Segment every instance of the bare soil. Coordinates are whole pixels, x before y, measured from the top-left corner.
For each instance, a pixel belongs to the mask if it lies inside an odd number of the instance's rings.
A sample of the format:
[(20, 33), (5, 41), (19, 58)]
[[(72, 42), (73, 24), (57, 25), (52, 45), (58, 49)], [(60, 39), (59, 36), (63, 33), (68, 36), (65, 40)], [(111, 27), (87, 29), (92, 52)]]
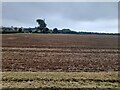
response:
[(113, 35), (72, 35), (60, 34), (56, 35), (50, 34), (11, 34), (9, 35), (5, 34), (7, 35), (2, 35), (2, 70), (5, 71), (69, 71), (90, 71), (88, 72), (95, 71), (118, 71), (119, 66), (118, 59), (118, 54), (120, 53), (118, 50), (118, 36)]

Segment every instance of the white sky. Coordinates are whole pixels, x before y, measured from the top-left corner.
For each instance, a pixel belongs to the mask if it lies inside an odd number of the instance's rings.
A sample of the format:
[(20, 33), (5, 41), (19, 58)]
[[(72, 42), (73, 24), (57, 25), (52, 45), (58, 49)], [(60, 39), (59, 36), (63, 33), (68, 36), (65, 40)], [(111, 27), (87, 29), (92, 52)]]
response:
[(75, 31), (80, 31), (97, 32), (116, 33), (118, 32), (118, 3), (116, 2), (75, 2), (52, 2), (12, 2), (3, 2), (2, 5), (2, 22), (3, 26), (9, 26), (28, 27), (33, 27), (38, 26), (36, 22), (36, 19), (39, 18), (46, 19), (47, 27), (51, 29), (56, 28), (60, 29), (67, 28), (68, 28)]

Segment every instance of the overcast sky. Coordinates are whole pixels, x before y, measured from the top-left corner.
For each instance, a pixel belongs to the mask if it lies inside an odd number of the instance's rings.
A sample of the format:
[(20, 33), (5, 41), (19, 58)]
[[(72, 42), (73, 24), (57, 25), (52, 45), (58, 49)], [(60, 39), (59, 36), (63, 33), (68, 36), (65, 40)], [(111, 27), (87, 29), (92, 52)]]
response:
[(39, 25), (36, 23), (36, 19), (38, 18), (45, 19), (46, 24), (47, 22), (47, 27), (51, 29), (56, 28), (60, 29), (67, 28), (68, 28), (75, 31), (99, 32), (116, 33), (118, 32), (118, 3), (116, 2), (76, 2), (54, 2), (3, 2), (2, 5), (2, 22), (3, 26), (8, 26), (27, 27), (36, 27)]

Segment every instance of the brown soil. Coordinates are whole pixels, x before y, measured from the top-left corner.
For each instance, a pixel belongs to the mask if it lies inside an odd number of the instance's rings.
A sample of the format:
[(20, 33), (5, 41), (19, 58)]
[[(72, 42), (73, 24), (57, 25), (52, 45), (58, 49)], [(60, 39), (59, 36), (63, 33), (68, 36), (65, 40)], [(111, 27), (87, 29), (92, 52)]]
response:
[(13, 34), (9, 35), (2, 35), (2, 70), (5, 71), (118, 71), (118, 54), (120, 53), (118, 50), (118, 36), (104, 35), (65, 35), (61, 34), (57, 35), (45, 34)]

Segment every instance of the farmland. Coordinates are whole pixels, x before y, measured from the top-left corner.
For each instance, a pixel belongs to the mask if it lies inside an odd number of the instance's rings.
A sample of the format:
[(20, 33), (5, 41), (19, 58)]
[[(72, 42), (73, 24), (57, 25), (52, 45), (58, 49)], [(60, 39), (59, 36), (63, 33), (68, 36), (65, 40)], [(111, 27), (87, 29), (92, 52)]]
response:
[(24, 34), (20, 34), (16, 35), (12, 34), (14, 35), (3, 35), (2, 38), (2, 62), (3, 66), (2, 67), (3, 71), (118, 71), (118, 52), (119, 54), (118, 47), (118, 40), (117, 42), (118, 37), (116, 36), (109, 36), (81, 35), (48, 35)]
[[(58, 79), (54, 78), (54, 79), (49, 78), (49, 75), (47, 75), (47, 79), (50, 79), (53, 84), (54, 85), (62, 87), (66, 86), (64, 87), (70, 86), (71, 89), (72, 85), (74, 86), (72, 87), (81, 87), (89, 86), (93, 85), (95, 87), (97, 80), (96, 81), (90, 78), (85, 81), (91, 82), (90, 80), (94, 81), (91, 85), (87, 85), (87, 83), (84, 85), (80, 84), (80, 81), (82, 83), (80, 75), (82, 74), (84, 76), (84, 73), (81, 72), (83, 72), (90, 73), (96, 72), (97, 73), (102, 72), (106, 72), (106, 75), (108, 75), (107, 72), (113, 72), (115, 73), (119, 71), (118, 53), (119, 54), (120, 53), (118, 50), (118, 36), (114, 35), (77, 35), (57, 34), (5, 34), (3, 35), (2, 36), (2, 66), (3, 76), (8, 75), (7, 79), (3, 79), (3, 87), (8, 86), (5, 84), (7, 84), (11, 85), (9, 81), (14, 82), (13, 87), (16, 83), (17, 82), (9, 78), (9, 77), (13, 76), (10, 74), (17, 72), (22, 76), (24, 74), (20, 74), (20, 72), (26, 72), (24, 73), (31, 72), (38, 72), (37, 75), (38, 77), (40, 74), (40, 72), (50, 73), (51, 72), (53, 74), (49, 74), (52, 76), (56, 75)], [(63, 82), (73, 77), (77, 77), (77, 79), (76, 79), (79, 83), (75, 84), (77, 83), (72, 81), (69, 81), (74, 83), (72, 84)], [(117, 83), (120, 81), (113, 82), (111, 81), (114, 80), (113, 78), (112, 80), (110, 80), (108, 87), (117, 87)], [(66, 73), (70, 74), (68, 78), (67, 75), (66, 77), (62, 77), (63, 83), (59, 83), (55, 84), (56, 81), (62, 81), (60, 80), (59, 75), (64, 75), (68, 74)], [(41, 79), (35, 79), (36, 83), (42, 82)], [(97, 81), (102, 80), (104, 81), (106, 79), (104, 76), (100, 76), (105, 78), (101, 79), (97, 78), (99, 80)], [(103, 86), (101, 85), (106, 86), (106, 82), (102, 82), (104, 83), (98, 85)], [(119, 78), (116, 76), (117, 74), (112, 76), (115, 78)], [(18, 77), (17, 79), (17, 74), (14, 75), (16, 75), (15, 80), (19, 79)], [(90, 74), (90, 76), (93, 76), (97, 74), (95, 74)], [(32, 82), (34, 82), (34, 80), (31, 76), (30, 78), (32, 78)], [(98, 73), (96, 77), (100, 77)], [(39, 87), (45, 86), (41, 84)], [(83, 78), (88, 78), (88, 76), (86, 76)], [(9, 74), (6, 74), (10, 72), (13, 72)], [(30, 74), (34, 76), (35, 74)], [(78, 75), (79, 76), (74, 76), (74, 75)], [(44, 73), (42, 73), (43, 75), (44, 77)], [(42, 76), (39, 77), (42, 78)], [(65, 72), (63, 73), (60, 72)], [(112, 78), (111, 76), (110, 79)]]
[(119, 80), (117, 76), (119, 74), (116, 72), (90, 72), (92, 73), (86, 72), (3, 72), (3, 87), (6, 88), (10, 87), (11, 88), (41, 88), (39, 87), (43, 88), (47, 87), (48, 88), (52, 88), (50, 87), (55, 88), (97, 88), (95, 87), (102, 88), (117, 88), (118, 86)]

